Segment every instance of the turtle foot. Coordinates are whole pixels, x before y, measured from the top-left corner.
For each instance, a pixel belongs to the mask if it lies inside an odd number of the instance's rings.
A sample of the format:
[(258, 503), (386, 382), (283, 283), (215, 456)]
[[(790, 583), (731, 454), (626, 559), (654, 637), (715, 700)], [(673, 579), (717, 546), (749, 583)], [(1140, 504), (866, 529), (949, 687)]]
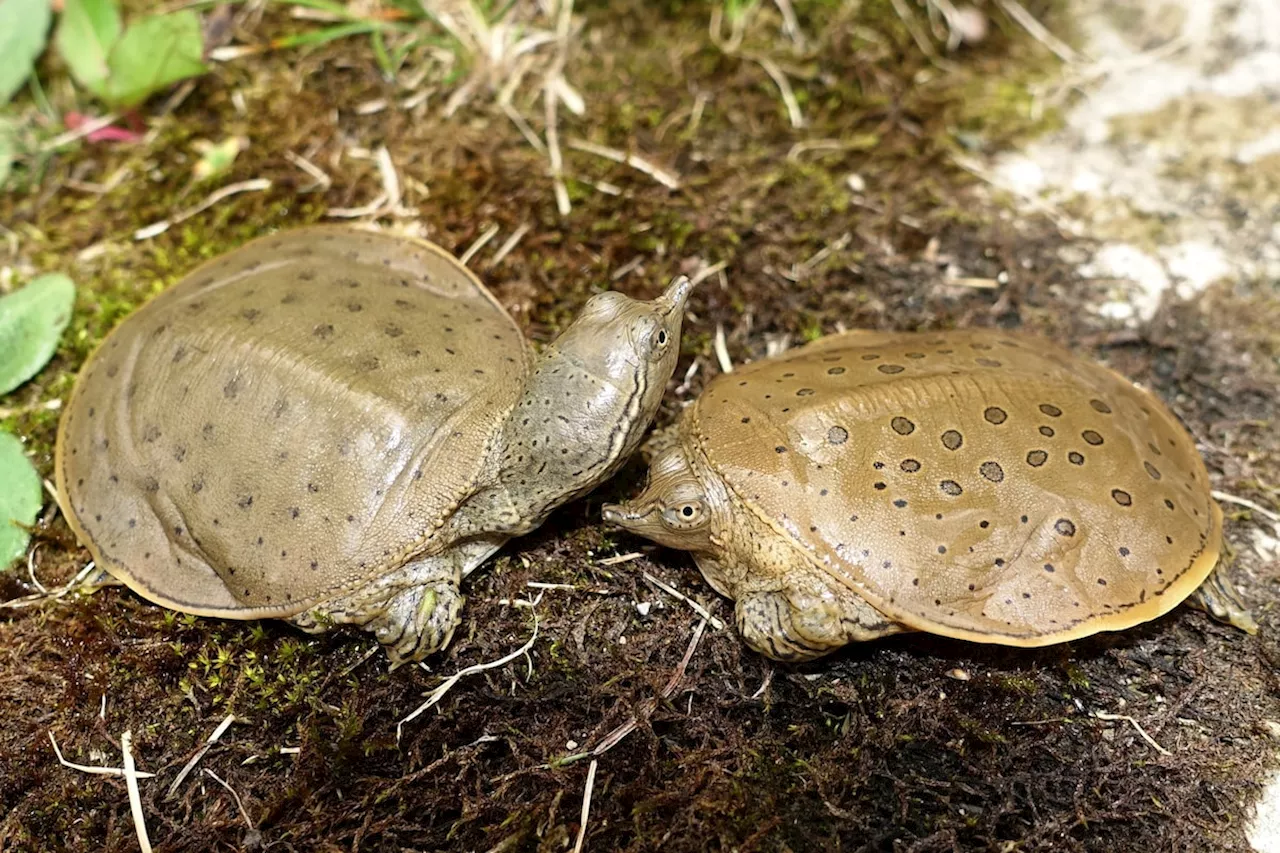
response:
[(1239, 593), (1231, 582), (1222, 566), (1218, 566), (1205, 580), (1198, 589), (1187, 598), (1188, 604), (1204, 611), (1217, 620), (1234, 626), (1250, 634), (1256, 634), (1259, 627)]
[(740, 634), (748, 645), (765, 656), (784, 662), (798, 662), (814, 659), (830, 653), (852, 642), (866, 641), (903, 630), (861, 599), (843, 590), (830, 594), (820, 594), (791, 589), (783, 591), (764, 591), (742, 594), (736, 599), (735, 620)]

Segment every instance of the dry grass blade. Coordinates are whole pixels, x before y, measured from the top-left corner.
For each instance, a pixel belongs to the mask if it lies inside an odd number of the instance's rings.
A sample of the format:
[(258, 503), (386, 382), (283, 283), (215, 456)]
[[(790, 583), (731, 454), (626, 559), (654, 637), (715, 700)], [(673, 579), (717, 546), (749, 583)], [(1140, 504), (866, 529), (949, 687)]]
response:
[(1127, 715), (1120, 715), (1097, 711), (1092, 714), (1095, 718), (1106, 721), (1117, 721), (1128, 722), (1147, 743), (1160, 754), (1170, 756), (1171, 752), (1163, 747), (1150, 736), (1134, 717)]
[(166, 793), (165, 799), (169, 800), (173, 798), (181, 784), (213, 745), (219, 740), (235, 720), (234, 715), (227, 715), (205, 742), (182, 769), (171, 784)]
[(579, 829), (572, 853), (581, 853), (584, 845), (589, 816), (594, 784), (598, 763), (598, 759), (592, 759), (589, 768), (584, 790)]
[(733, 364), (728, 351), (725, 331), (722, 323), (717, 323), (716, 331), (713, 343), (713, 348), (720, 368), (722, 372), (727, 374), (733, 372)]
[(724, 622), (710, 613), (705, 607), (681, 593), (673, 587), (645, 571), (641, 576), (649, 582), (663, 591), (683, 602), (702, 618), (706, 620), (717, 630), (724, 630), (725, 626)]
[(798, 101), (785, 74), (774, 61), (766, 57), (752, 57), (753, 61), (760, 65), (777, 86), (787, 111), (789, 122), (793, 128), (802, 128), (805, 123)]
[(133, 236), (135, 241), (146, 240), (165, 232), (171, 227), (195, 216), (231, 196), (246, 192), (262, 191), (271, 188), (272, 182), (268, 179), (253, 179), (225, 186), (212, 193), (201, 202), (193, 207), (180, 212), (168, 220), (163, 220), (136, 230)]
[(1280, 526), (1280, 515), (1263, 507), (1251, 500), (1235, 496), (1225, 492), (1215, 490), (1211, 492), (1212, 497), (1221, 501), (1245, 507), (1260, 514), (1274, 523)]
[(152, 849), (145, 821), (138, 782), (140, 776), (135, 767), (132, 751), (132, 732), (127, 730), (121, 734), (121, 748), (123, 757), (124, 773), (132, 817), (137, 837), (142, 853), (151, 853)]
[[(126, 771), (122, 768), (108, 767), (79, 764), (66, 760), (60, 750), (52, 731), (48, 731), (49, 737), (59, 763), (63, 766), (86, 774), (116, 776), (126, 776)], [(155, 774), (138, 771), (134, 773), (137, 778), (153, 778)]]
[(459, 260), (462, 265), (467, 265), (470, 261), (492, 238), (498, 234), (500, 230), (499, 226), (495, 224), (491, 226), (482, 233), (465, 251)]
[(206, 768), (202, 771), (229, 792), (234, 800), (241, 816), (251, 831), (255, 828), (243, 805), (241, 798), (235, 790), (212, 770)]
[(624, 164), (651, 177), (659, 183), (670, 189), (678, 189), (680, 185), (679, 177), (669, 170), (664, 169), (637, 155), (624, 152), (620, 150), (579, 139), (572, 139), (567, 142), (569, 148), (602, 157), (617, 163)]
[(72, 592), (80, 591), (91, 592), (102, 586), (114, 585), (118, 582), (113, 580), (103, 583), (86, 584), (86, 580), (98, 570), (94, 562), (90, 561), (65, 585), (0, 603), (0, 609), (18, 609), (38, 605), (50, 601), (60, 600)]
[(533, 613), (534, 624), (532, 634), (528, 641), (519, 648), (500, 659), (491, 662), (473, 665), (463, 669), (448, 678), (428, 694), (427, 700), (415, 710), (397, 723), (397, 743), (401, 739), (404, 724), (412, 721), (435, 705), (462, 679), (470, 675), (503, 666), (517, 659), (530, 651), (537, 639), (539, 630), (536, 609)]
[(1016, 0), (997, 0), (998, 4), (1004, 12), (1034, 38), (1065, 62), (1078, 65), (1082, 60), (1081, 55), (1050, 32)]

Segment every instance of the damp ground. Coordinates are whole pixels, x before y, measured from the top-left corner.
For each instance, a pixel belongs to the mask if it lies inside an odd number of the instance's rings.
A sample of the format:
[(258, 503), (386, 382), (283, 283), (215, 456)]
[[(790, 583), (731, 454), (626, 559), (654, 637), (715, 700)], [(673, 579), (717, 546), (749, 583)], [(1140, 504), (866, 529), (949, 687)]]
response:
[[(122, 731), (131, 730), (145, 818), (156, 850), (568, 850), (576, 843), (592, 757), (596, 760), (584, 846), (591, 850), (1143, 851), (1249, 849), (1244, 834), (1256, 798), (1277, 765), (1277, 569), (1259, 515), (1225, 503), (1235, 573), (1262, 627), (1252, 638), (1184, 608), (1132, 631), (1029, 652), (909, 635), (864, 645), (800, 667), (767, 662), (660, 586), (671, 586), (730, 624), (731, 608), (703, 583), (689, 559), (602, 526), (601, 503), (634, 492), (644, 477), (639, 460), (594, 495), (567, 506), (472, 577), (463, 625), (450, 647), (423, 667), (390, 671), (358, 631), (311, 637), (278, 623), (236, 623), (174, 615), (115, 588), (0, 613), (0, 850), (138, 849), (124, 781), (60, 767), (49, 735), (72, 762), (120, 766)], [(126, 313), (199, 262), (258, 234), (370, 205), (366, 221), (427, 237), (460, 254), (498, 228), (470, 261), (535, 341), (547, 342), (591, 293), (607, 286), (650, 297), (675, 273), (712, 270), (692, 300), (680, 365), (658, 422), (665, 425), (720, 367), (712, 344), (720, 327), (733, 363), (844, 328), (919, 329), (989, 326), (1043, 333), (1159, 392), (1198, 438), (1216, 489), (1274, 509), (1280, 479), (1277, 300), (1266, 279), (1237, 274), (1187, 293), (1166, 287), (1146, 314), (1102, 309), (1118, 299), (1114, 279), (1080, 272), (1099, 245), (1054, 214), (1012, 205), (970, 168), (1059, 127), (1060, 113), (1037, 102), (1038, 86), (1062, 73), (1056, 56), (992, 7), (985, 39), (948, 54), (915, 3), (797, 4), (799, 44), (771, 5), (750, 18), (737, 45), (726, 21), (719, 44), (709, 36), (710, 6), (692, 3), (583, 3), (564, 77), (584, 96), (584, 115), (558, 110), (570, 213), (559, 214), (547, 161), (480, 85), (449, 118), (441, 112), (460, 81), (384, 82), (365, 41), (338, 41), (308, 53), (268, 52), (226, 62), (153, 123), (155, 137), (135, 147), (86, 145), (45, 160), (28, 189), (0, 196), (0, 219), (11, 231), (0, 261), (19, 272), (65, 270), (82, 285), (78, 313), (57, 357), (34, 382), (0, 401), (5, 420), (49, 476), (57, 408), (91, 347)], [(47, 588), (72, 579), (90, 558), (53, 512), (36, 535), (31, 570)], [(198, 142), (235, 136), (250, 144), (214, 185), (191, 185)], [(191, 209), (219, 187), (266, 180), (152, 236), (135, 240), (137, 230)], [(462, 678), (426, 713), (396, 728), (448, 675), (517, 653), (538, 632), (525, 654)], [(575, 139), (631, 153), (677, 177), (674, 190), (645, 172), (583, 150)], [(236, 34), (259, 43), (299, 25), (274, 8)], [(1030, 14), (1069, 40), (1077, 23), (1051, 5), (1027, 3)], [(513, 102), (541, 141), (547, 139), (542, 104), (520, 88)], [(37, 591), (24, 565), (0, 577), (0, 599)], [(228, 714), (236, 719), (171, 795), (176, 777)], [(400, 204), (371, 205), (386, 190), (389, 160)]]

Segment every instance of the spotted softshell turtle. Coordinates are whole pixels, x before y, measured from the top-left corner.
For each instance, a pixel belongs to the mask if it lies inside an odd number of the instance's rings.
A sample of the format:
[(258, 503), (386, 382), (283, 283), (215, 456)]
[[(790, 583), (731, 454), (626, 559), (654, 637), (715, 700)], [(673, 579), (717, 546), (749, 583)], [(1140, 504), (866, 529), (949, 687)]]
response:
[(651, 303), (608, 291), (590, 298), (579, 317), (536, 356), (510, 315), (470, 271), (439, 247), (422, 241), (340, 227), (309, 227), (260, 238), (202, 266), (131, 315), (109, 334), (82, 369), (60, 424), (56, 466), (59, 493), (69, 522), (100, 565), (145, 598), (183, 612), (235, 619), (282, 618), (312, 632), (340, 623), (373, 630), (394, 662), (420, 659), (448, 642), (459, 620), (461, 580), (511, 537), (532, 531), (555, 507), (601, 483), (634, 449), (653, 416), (676, 363), (683, 310), (691, 285), (683, 276)]
[(710, 585), (736, 601), (736, 622), (747, 644), (771, 657), (790, 661), (818, 657), (847, 643), (912, 629), (979, 642), (1029, 647), (1061, 642), (1152, 620), (1193, 594), (1208, 610), (1249, 630), (1253, 623), (1216, 565), (1222, 543), (1222, 513), (1212, 498), (1206, 469), (1189, 434), (1162, 403), (1121, 376), (1044, 341), (997, 331), (930, 333), (853, 332), (825, 338), (780, 357), (761, 361), (716, 378), (656, 446), (646, 491), (626, 504), (605, 507), (605, 519), (667, 546), (691, 551)]

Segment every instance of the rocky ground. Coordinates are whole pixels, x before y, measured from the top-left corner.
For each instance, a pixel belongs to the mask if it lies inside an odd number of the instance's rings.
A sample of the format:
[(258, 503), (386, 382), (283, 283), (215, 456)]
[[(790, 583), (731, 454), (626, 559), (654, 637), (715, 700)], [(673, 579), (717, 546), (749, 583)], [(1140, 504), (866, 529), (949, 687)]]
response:
[[(472, 578), (463, 629), (445, 654), (392, 674), (361, 633), (307, 637), (282, 624), (221, 622), (173, 615), (117, 588), (28, 602), (25, 597), (73, 579), (89, 559), (52, 508), (36, 533), (31, 562), (0, 577), (0, 850), (134, 850), (138, 843), (124, 780), (60, 767), (50, 735), (70, 762), (119, 766), (124, 730), (139, 768), (142, 815), (156, 850), (568, 850), (720, 850), (1238, 850), (1274, 850), (1253, 811), (1278, 761), (1276, 531), (1259, 507), (1277, 509), (1280, 473), (1276, 203), (1278, 58), (1268, 3), (982, 4), (983, 38), (948, 49), (948, 32), (979, 36), (972, 19), (947, 19), (910, 0), (758, 4), (741, 17), (700, 2), (580, 1), (567, 31), (532, 4), (509, 13), (548, 35), (522, 62), (507, 48), (529, 32), (490, 28), (483, 56), (464, 48), (476, 26), (414, 50), (395, 81), (381, 77), (369, 41), (352, 37), (304, 50), (231, 51), (213, 72), (143, 110), (152, 132), (136, 145), (81, 144), (23, 163), (20, 184), (0, 196), (2, 284), (61, 269), (81, 285), (77, 314), (55, 359), (35, 381), (0, 401), (0, 415), (48, 476), (59, 402), (91, 347), (128, 311), (202, 261), (272, 228), (343, 218), (431, 238), (469, 260), (536, 341), (548, 341), (592, 292), (608, 286), (649, 297), (675, 272), (710, 273), (693, 300), (681, 364), (658, 423), (665, 425), (719, 368), (717, 329), (734, 363), (842, 328), (1015, 327), (1048, 335), (1156, 390), (1195, 434), (1224, 503), (1236, 577), (1262, 627), (1251, 637), (1184, 608), (1134, 630), (1033, 652), (922, 637), (893, 637), (799, 667), (768, 663), (668, 591), (673, 588), (722, 619), (731, 613), (686, 559), (603, 527), (599, 507), (643, 481), (639, 461), (595, 495), (567, 507)], [(279, 7), (252, 7), (220, 28), (229, 46), (260, 45), (310, 26)], [(200, 140), (248, 142), (228, 172), (195, 184)], [(428, 712), (397, 726), (455, 672), (466, 672)], [(76, 95), (47, 67), (48, 98), (68, 110)], [(234, 720), (176, 788), (180, 771), (229, 715)], [(554, 126), (540, 93), (558, 78)]]

